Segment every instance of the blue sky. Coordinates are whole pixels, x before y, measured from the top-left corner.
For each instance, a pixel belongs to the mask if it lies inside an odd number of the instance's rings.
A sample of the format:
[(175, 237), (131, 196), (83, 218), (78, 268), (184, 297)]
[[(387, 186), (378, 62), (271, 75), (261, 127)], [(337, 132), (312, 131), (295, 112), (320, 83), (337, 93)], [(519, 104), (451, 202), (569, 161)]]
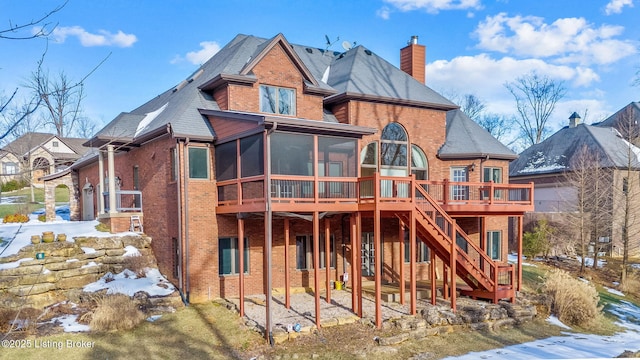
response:
[[(131, 110), (180, 82), (238, 33), (249, 34), (269, 38), (281, 32), (292, 43), (325, 48), (325, 34), (334, 42), (330, 48), (339, 52), (344, 41), (365, 46), (396, 66), (399, 62), (399, 51), (413, 35), (419, 35), (419, 42), (427, 47), (427, 85), (448, 97), (472, 93), (487, 104), (487, 110), (495, 113), (516, 114), (513, 98), (502, 84), (534, 70), (564, 83), (568, 92), (553, 114), (552, 125), (555, 130), (565, 125), (571, 112), (587, 113), (587, 122), (599, 121), (632, 101), (640, 101), (640, 87), (632, 87), (631, 82), (640, 64), (640, 4), (638, 0), (497, 0), (390, 0), (368, 1), (251, 1), (69, 0), (65, 7), (49, 19), (57, 26), (49, 39), (45, 65), (51, 73), (65, 72), (70, 79), (78, 80), (109, 55), (107, 60), (86, 81), (86, 97), (83, 104), (85, 115), (104, 125), (121, 112)], [(47, 44), (43, 39), (17, 41), (0, 39), (0, 89), (5, 96), (29, 77)], [(26, 23), (61, 4), (63, 0), (0, 0), (0, 29), (6, 29), (9, 25)]]

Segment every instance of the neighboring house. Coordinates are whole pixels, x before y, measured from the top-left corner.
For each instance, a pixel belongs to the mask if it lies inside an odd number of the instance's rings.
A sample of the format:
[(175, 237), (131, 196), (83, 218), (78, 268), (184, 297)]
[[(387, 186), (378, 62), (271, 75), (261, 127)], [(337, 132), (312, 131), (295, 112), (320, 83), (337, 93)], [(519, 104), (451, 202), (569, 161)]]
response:
[(0, 149), (0, 162), (2, 166), (2, 173), (0, 181), (4, 182), (12, 180), (24, 180), (31, 181), (35, 184), (42, 184), (42, 177), (59, 171), (69, 166), (86, 153), (89, 149), (83, 146), (87, 139), (61, 137), (48, 133), (28, 132)]
[[(548, 215), (576, 211), (577, 199), (577, 192), (568, 182), (565, 174), (576, 170), (576, 161), (580, 155), (583, 147), (598, 160), (600, 169), (607, 172), (605, 178), (609, 179), (607, 188), (598, 191), (610, 194), (611, 200), (602, 206), (608, 207), (601, 212), (609, 214), (603, 226), (591, 232), (591, 241), (590, 252), (594, 249), (595, 241), (598, 241), (600, 250), (613, 255), (621, 255), (625, 193), (624, 188), (629, 186), (631, 180), (636, 184), (640, 171), (640, 148), (630, 144), (621, 134), (621, 120), (623, 116), (630, 116), (635, 119), (626, 123), (637, 124), (640, 119), (640, 103), (633, 102), (602, 122), (589, 125), (581, 123), (578, 115), (574, 113), (571, 117), (568, 125), (540, 143), (532, 146), (521, 153), (518, 159), (511, 163), (509, 173), (510, 183), (534, 183), (535, 213)], [(640, 254), (640, 218), (635, 219), (640, 207), (640, 194), (630, 197), (634, 203), (631, 213), (629, 233), (632, 240), (630, 250), (635, 254)], [(627, 154), (631, 145), (631, 162), (632, 180), (628, 179), (629, 159)]]
[(370, 279), (376, 295), (376, 323), (380, 326), (381, 283), (401, 286), (400, 300), (405, 303), (405, 281), (409, 284), (410, 303), (415, 314), (416, 280), (435, 280), (436, 274), (451, 285), (458, 277), (466, 283), (457, 285), (464, 294), (491, 299), (515, 299), (516, 278), (513, 265), (507, 264), (508, 220), (533, 209), (530, 185), (508, 185), (508, 163), (517, 156), (459, 111), (457, 106), (424, 85), (425, 48), (414, 40), (400, 52), (403, 72), (361, 45), (342, 53), (292, 44), (281, 34), (269, 39), (240, 34), (184, 81), (130, 112), (119, 115), (85, 144), (100, 151), (75, 163), (69, 175), (79, 180), (81, 214), (94, 214), (114, 230), (129, 230), (131, 213), (143, 218), (144, 232), (153, 237), (152, 247), (160, 268), (192, 302), (265, 293), (275, 288), (284, 289), (288, 307), (290, 290), (295, 287), (315, 289), (317, 309), (321, 289), (329, 302), (332, 282), (345, 280), (353, 290), (353, 311), (362, 316), (362, 290)]

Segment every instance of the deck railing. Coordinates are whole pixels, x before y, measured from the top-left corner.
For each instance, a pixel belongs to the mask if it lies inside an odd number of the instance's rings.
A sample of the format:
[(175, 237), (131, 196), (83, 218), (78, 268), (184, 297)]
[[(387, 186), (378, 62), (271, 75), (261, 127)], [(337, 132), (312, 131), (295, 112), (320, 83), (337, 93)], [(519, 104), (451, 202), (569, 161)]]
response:
[[(142, 212), (142, 192), (135, 190), (117, 190), (116, 193), (116, 208), (117, 212)], [(109, 192), (103, 192), (105, 208), (105, 211), (109, 212), (110, 210), (109, 196), (110, 196)]]
[(533, 184), (503, 184), (491, 182), (451, 182), (447, 180), (441, 181), (417, 181), (409, 177), (381, 176), (377, 175), (357, 178), (351, 177), (327, 177), (272, 175), (270, 184), (266, 189), (264, 175), (218, 182), (218, 207), (262, 203), (266, 201), (266, 191), (270, 192), (272, 202), (297, 204), (320, 203), (335, 203), (408, 202), (412, 201), (411, 194), (412, 187), (417, 184), (441, 206), (488, 205), (503, 206), (516, 205), (533, 207), (532, 195), (533, 191)]

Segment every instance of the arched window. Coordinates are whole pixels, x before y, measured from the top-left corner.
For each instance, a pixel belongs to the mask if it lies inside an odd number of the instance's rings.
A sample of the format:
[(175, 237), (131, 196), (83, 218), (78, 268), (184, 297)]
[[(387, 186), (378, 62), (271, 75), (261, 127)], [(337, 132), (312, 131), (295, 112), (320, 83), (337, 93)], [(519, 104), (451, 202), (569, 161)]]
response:
[(415, 175), (416, 180), (428, 180), (428, 164), (426, 156), (420, 147), (412, 143), (411, 148), (411, 173)]
[[(410, 144), (407, 133), (401, 125), (397, 123), (390, 123), (382, 130), (380, 142), (372, 142), (366, 145), (362, 150), (360, 156), (361, 172), (361, 176), (370, 176), (379, 171), (382, 176), (407, 176), (411, 173), (416, 175), (416, 180), (424, 180), (428, 179), (428, 162), (425, 154), (416, 144)], [(409, 165), (409, 158), (411, 158), (411, 162)]]

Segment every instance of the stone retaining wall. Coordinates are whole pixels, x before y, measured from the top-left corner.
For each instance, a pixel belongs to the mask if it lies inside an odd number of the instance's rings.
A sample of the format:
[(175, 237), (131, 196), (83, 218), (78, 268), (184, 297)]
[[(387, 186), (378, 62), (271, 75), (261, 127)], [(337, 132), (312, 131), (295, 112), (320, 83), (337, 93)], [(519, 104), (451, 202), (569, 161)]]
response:
[[(125, 256), (125, 247), (130, 245), (137, 248), (146, 263), (155, 265), (155, 259), (150, 248), (151, 238), (143, 235), (137, 236), (105, 237), (76, 237), (74, 242), (67, 241), (29, 245), (21, 249), (18, 254), (0, 258), (0, 263), (10, 263), (29, 258), (34, 260), (20, 261), (18, 267), (0, 270), (0, 306), (8, 308), (26, 306), (41, 308), (68, 299), (72, 301), (80, 295), (84, 286), (96, 281), (108, 272), (119, 273), (124, 269)], [(36, 260), (36, 253), (45, 253), (44, 259)], [(84, 248), (93, 248), (95, 252), (85, 253)]]

